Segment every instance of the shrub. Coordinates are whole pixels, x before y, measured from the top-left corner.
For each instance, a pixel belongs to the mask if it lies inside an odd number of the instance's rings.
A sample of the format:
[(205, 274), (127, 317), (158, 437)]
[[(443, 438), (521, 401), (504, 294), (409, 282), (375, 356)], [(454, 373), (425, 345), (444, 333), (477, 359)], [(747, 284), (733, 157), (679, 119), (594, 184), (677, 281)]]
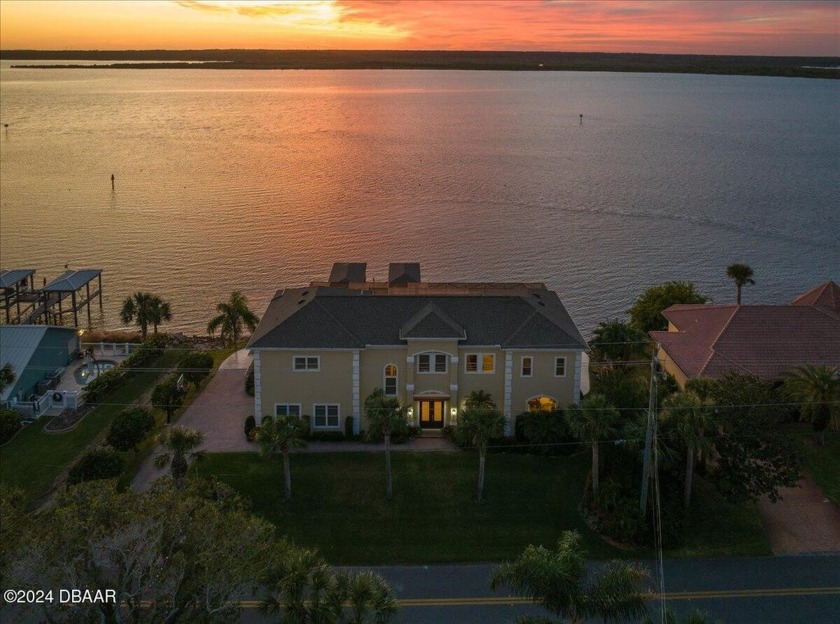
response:
[(254, 441), (256, 433), (256, 420), (253, 415), (249, 415), (245, 420), (244, 429), (245, 436), (248, 441)]
[(561, 454), (568, 454), (576, 452), (579, 448), (577, 444), (571, 444), (576, 441), (569, 430), (566, 418), (562, 410), (552, 411), (522, 412), (516, 419), (516, 428), (520, 430), (522, 438), (529, 444), (534, 446), (531, 452), (548, 455)]
[(115, 478), (121, 474), (124, 462), (116, 450), (106, 447), (100, 447), (85, 454), (70, 470), (68, 477), (68, 484), (75, 484), (86, 481)]
[(352, 416), (346, 416), (344, 423), (344, 437), (347, 439), (354, 439), (354, 434), (353, 430), (354, 420)]
[(254, 366), (252, 362), (246, 375), (245, 384), (245, 388), (246, 392), (249, 396), (254, 397), (255, 395), (255, 379)]
[(172, 344), (173, 340), (166, 334), (152, 334), (130, 356), (123, 361), (122, 367), (126, 369), (131, 369), (143, 367), (152, 360), (157, 358), (163, 353), (164, 349)]
[(94, 403), (100, 400), (104, 395), (117, 387), (120, 383), (124, 372), (122, 367), (116, 367), (101, 373), (95, 378), (89, 381), (83, 388), (85, 402)]
[(301, 424), (302, 436), (306, 439), (310, 439), (311, 431), (311, 415), (303, 415), (301, 418)]
[(205, 352), (193, 351), (186, 355), (178, 364), (178, 370), (183, 374), (186, 381), (193, 384), (197, 389), (202, 380), (208, 376), (213, 366), (213, 359), (211, 355)]
[(137, 450), (137, 447), (155, 426), (155, 419), (151, 412), (144, 408), (132, 408), (124, 410), (115, 416), (107, 436), (107, 443), (119, 451)]
[(3, 444), (12, 438), (22, 426), (20, 414), (13, 410), (7, 409), (0, 409), (0, 444)]

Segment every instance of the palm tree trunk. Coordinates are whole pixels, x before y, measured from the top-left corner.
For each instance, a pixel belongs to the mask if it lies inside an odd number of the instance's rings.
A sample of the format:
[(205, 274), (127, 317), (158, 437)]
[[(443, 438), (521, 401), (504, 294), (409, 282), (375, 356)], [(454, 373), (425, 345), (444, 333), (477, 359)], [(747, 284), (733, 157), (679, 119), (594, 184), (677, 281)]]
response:
[(686, 471), (684, 491), (684, 508), (688, 508), (690, 504), (691, 493), (693, 476), (695, 456), (694, 450), (690, 445), (687, 450), (686, 459)]
[(740, 284), (736, 284), (737, 292), (737, 299), (736, 301), (737, 305), (741, 305), (741, 290), (742, 288)]
[(384, 437), (385, 452), (386, 460), (386, 497), (389, 502), (392, 498), (392, 475), (390, 451), (390, 434), (386, 434)]
[(599, 487), (599, 456), (598, 443), (596, 440), (592, 445), (592, 477), (593, 495), (596, 495)]
[(478, 484), (478, 503), (482, 502), (485, 468), (485, 461), (486, 449), (482, 447), (480, 450), (479, 471)]
[(285, 500), (290, 500), (292, 496), (292, 490), (290, 468), (289, 451), (287, 449), (283, 451), (283, 458), (285, 485)]

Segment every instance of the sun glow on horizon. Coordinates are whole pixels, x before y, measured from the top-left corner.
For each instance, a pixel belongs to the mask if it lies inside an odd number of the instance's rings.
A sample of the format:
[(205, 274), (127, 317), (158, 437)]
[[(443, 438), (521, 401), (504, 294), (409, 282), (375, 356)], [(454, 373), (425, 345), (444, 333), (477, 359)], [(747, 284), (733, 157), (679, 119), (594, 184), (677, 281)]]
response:
[(721, 3), (698, 0), (601, 0), (597, 2), (554, 0), (446, 0), (379, 1), (375, 0), (42, 0), (0, 0), (0, 46), (4, 49), (209, 49), (213, 48), (280, 49), (548, 50), (590, 52), (637, 52), (675, 54), (719, 54), (840, 56), (840, 0), (730, 0)]

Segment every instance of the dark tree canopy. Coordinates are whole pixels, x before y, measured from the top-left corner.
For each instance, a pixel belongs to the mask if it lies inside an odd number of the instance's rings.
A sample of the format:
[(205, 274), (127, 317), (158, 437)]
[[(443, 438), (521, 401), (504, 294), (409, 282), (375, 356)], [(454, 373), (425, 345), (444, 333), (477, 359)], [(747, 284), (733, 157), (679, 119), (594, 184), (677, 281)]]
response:
[(709, 298), (699, 293), (691, 282), (679, 281), (671, 281), (648, 289), (640, 296), (628, 311), (631, 319), (630, 326), (645, 332), (667, 329), (667, 321), (661, 312), (674, 304), (701, 304), (709, 302)]
[(213, 359), (210, 353), (195, 351), (186, 355), (181, 361), (178, 366), (178, 370), (184, 375), (184, 379), (189, 383), (193, 384), (197, 389), (202, 380), (208, 376), (213, 366)]
[(131, 408), (121, 412), (114, 417), (107, 438), (108, 444), (120, 451), (128, 451), (136, 448), (154, 427), (155, 423), (154, 417), (149, 410), (142, 408)]
[(650, 343), (650, 338), (643, 331), (624, 322), (617, 320), (599, 322), (588, 345), (592, 350), (593, 359), (613, 363), (621, 363), (626, 362), (644, 357), (646, 348)]
[(780, 425), (789, 415), (783, 399), (772, 386), (751, 375), (731, 371), (715, 385), (709, 394), (716, 407), (711, 422), (719, 431), (713, 442), (717, 456), (717, 465), (711, 474), (712, 482), (730, 502), (755, 501), (766, 494), (772, 502), (779, 499), (778, 488), (795, 486), (799, 479), (799, 459), (794, 447), (781, 431)]
[(76, 484), (81, 482), (115, 478), (120, 475), (124, 462), (116, 450), (106, 447), (100, 447), (86, 453), (70, 470), (67, 481), (71, 484)]

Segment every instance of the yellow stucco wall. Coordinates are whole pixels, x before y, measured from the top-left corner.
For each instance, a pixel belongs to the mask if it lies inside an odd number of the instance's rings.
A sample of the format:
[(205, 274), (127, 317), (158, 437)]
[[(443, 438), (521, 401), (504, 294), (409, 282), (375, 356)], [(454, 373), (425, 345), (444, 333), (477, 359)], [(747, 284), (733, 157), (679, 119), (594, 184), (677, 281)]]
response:
[[(418, 415), (415, 397), (427, 393), (438, 393), (452, 397), (446, 403), (444, 419), (445, 425), (451, 422), (450, 408), (463, 408), (463, 401), (470, 392), (482, 390), (491, 394), (500, 410), (505, 411), (505, 369), (507, 352), (497, 347), (459, 347), (456, 340), (444, 341), (409, 341), (407, 345), (391, 348), (372, 348), (359, 350), (359, 386), (358, 407), (361, 429), (366, 428), (363, 410), (364, 400), (375, 388), (384, 386), (384, 366), (393, 362), (398, 368), (398, 399), (414, 408), (415, 421)], [(320, 351), (316, 350), (274, 351), (259, 352), (258, 416), (273, 414), (275, 403), (301, 404), (302, 413), (312, 415), (314, 403), (340, 403), (339, 429), (343, 428), (345, 417), (354, 415), (353, 378), (353, 351)], [(577, 351), (538, 351), (516, 350), (512, 352), (510, 411), (512, 417), (527, 409), (527, 400), (535, 396), (546, 395), (556, 399), (561, 407), (578, 399), (574, 395)], [(447, 353), (448, 368), (446, 373), (418, 373), (416, 355), (427, 352)], [(495, 373), (466, 373), (466, 356), (471, 353), (495, 355)], [(294, 355), (320, 356), (320, 371), (293, 372)], [(521, 377), (521, 357), (527, 355), (534, 358), (533, 378)], [(554, 377), (554, 359), (557, 355), (566, 357), (566, 373), (564, 377)]]

